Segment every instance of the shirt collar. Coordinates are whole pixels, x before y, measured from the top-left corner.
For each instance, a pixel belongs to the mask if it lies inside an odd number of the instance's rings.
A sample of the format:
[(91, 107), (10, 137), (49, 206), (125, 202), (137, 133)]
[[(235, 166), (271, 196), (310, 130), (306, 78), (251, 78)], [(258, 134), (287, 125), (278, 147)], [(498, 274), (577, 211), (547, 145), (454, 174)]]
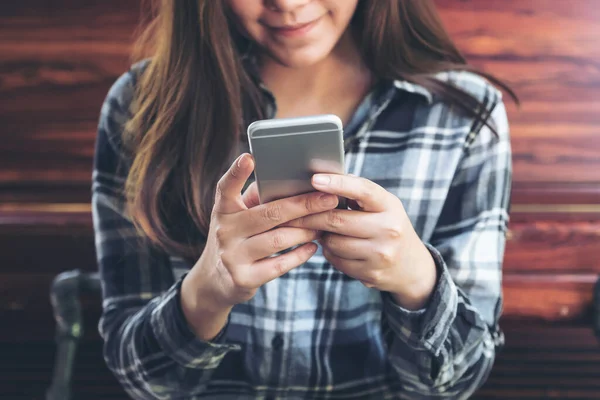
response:
[(423, 96), (427, 101), (430, 105), (433, 101), (433, 96), (430, 90), (421, 85), (409, 82), (405, 80), (394, 80), (393, 83), (394, 87), (399, 90)]
[[(250, 75), (260, 87), (264, 93), (268, 95), (270, 101), (268, 113), (273, 116), (276, 111), (276, 107), (272, 93), (266, 87), (262, 81), (259, 74), (257, 60), (252, 51), (247, 51), (242, 57), (242, 63)], [(391, 85), (397, 90), (419, 95), (425, 98), (428, 104), (433, 103), (433, 96), (430, 90), (421, 85), (404, 80), (394, 80)]]

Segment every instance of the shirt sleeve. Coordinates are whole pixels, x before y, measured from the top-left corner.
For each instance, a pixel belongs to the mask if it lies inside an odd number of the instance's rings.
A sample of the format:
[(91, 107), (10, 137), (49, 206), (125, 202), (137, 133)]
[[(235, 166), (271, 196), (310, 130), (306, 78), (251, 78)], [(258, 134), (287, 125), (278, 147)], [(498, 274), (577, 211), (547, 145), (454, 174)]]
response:
[(389, 294), (384, 294), (383, 330), (391, 361), (405, 387), (415, 399), (446, 398), (467, 398), (485, 382), (494, 362), (496, 345), (500, 344), (502, 336), (497, 325), (502, 306), (501, 282), (512, 174), (508, 121), (504, 104), (499, 99), (491, 114), (491, 123), (495, 128), (499, 138), (486, 126), (481, 129), (475, 141), (467, 148), (457, 171), (437, 225), (430, 242), (426, 244), (435, 262), (438, 272), (438, 282), (428, 305), (423, 310), (409, 311), (397, 305)]
[(129, 109), (135, 77), (130, 70), (113, 85), (103, 105), (100, 118), (95, 152), (92, 195), (92, 204), (97, 256), (103, 289), (103, 311), (99, 326), (100, 333), (104, 341), (104, 358), (109, 368), (130, 396), (136, 399), (178, 398), (182, 396), (200, 393), (225, 355), (238, 347), (223, 342), (223, 331), (214, 341), (204, 342), (197, 338), (187, 323), (180, 305), (180, 293), (181, 279), (176, 279), (168, 256), (151, 245), (147, 239), (138, 233), (126, 212), (123, 188), (129, 163), (121, 148), (122, 129), (129, 116)]

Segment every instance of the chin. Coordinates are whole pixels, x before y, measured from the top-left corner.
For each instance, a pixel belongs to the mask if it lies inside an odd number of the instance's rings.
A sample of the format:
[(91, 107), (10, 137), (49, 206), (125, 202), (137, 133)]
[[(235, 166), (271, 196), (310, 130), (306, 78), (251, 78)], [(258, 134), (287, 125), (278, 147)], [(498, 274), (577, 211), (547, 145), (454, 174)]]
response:
[(316, 57), (312, 58), (300, 57), (293, 57), (291, 58), (287, 57), (282, 59), (278, 59), (277, 61), (284, 66), (289, 68), (300, 69), (307, 68), (317, 64), (326, 57)]
[(326, 59), (331, 54), (333, 46), (328, 46), (310, 47), (302, 49), (297, 49), (285, 51), (276, 51), (270, 52), (272, 58), (273, 58), (278, 62), (283, 65), (290, 68), (305, 68), (313, 66)]
[(335, 46), (335, 43), (325, 43), (322, 42), (318, 43), (307, 44), (291, 48), (285, 48), (278, 46), (266, 47), (267, 53), (276, 61), (280, 64), (290, 68), (306, 68), (317, 64), (330, 56)]

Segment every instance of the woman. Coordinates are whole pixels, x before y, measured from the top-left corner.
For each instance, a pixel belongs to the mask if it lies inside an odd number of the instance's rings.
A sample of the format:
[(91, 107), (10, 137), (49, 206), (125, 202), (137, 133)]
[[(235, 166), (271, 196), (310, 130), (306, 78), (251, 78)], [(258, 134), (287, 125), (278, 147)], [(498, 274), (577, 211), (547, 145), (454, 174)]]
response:
[[(103, 316), (100, 324), (107, 364), (131, 396), (138, 399), (453, 398), (468, 398), (489, 374), (500, 337), (496, 324), (501, 310), (501, 270), (511, 178), (510, 148), (506, 115), (500, 92), (471, 70), (444, 30), (431, 0), (163, 0), (140, 44), (150, 51), (151, 59), (134, 65), (111, 89), (102, 109), (96, 149), (93, 200), (97, 250), (104, 291)], [(259, 205), (255, 183), (248, 186), (254, 165), (245, 141), (245, 128), (256, 119), (336, 113), (345, 123), (346, 175), (314, 175), (315, 192)], [(336, 210), (337, 195), (352, 199), (350, 209)]]

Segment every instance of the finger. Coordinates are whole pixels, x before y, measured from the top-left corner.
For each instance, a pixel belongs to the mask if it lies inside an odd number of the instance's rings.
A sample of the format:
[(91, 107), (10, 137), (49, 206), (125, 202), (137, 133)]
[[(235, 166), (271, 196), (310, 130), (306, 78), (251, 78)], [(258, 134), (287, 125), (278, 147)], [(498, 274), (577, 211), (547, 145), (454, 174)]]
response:
[(261, 260), (255, 263), (251, 267), (253, 270), (253, 283), (258, 287), (289, 272), (291, 270), (303, 264), (311, 258), (319, 247), (313, 243), (307, 243), (287, 253), (274, 257)]
[(252, 208), (259, 205), (260, 203), (258, 192), (258, 188), (256, 182), (252, 182), (243, 194), (242, 196), (242, 200), (246, 207), (248, 208)]
[(332, 254), (338, 257), (350, 260), (359, 260), (364, 261), (368, 259), (370, 253), (373, 251), (372, 244), (369, 240), (335, 234), (326, 233), (319, 239), (319, 243)]
[[(380, 278), (378, 273), (369, 267), (369, 265), (377, 265), (377, 261), (366, 259), (373, 257), (376, 252), (368, 241), (359, 239), (339, 237), (339, 235), (331, 235), (332, 237), (325, 239), (329, 235), (325, 235), (323, 239), (328, 242), (322, 246), (323, 256), (337, 269), (349, 276), (360, 281), (367, 287), (372, 288), (381, 284)], [(377, 253), (376, 255), (382, 263), (389, 263), (391, 258), (389, 254)], [(358, 248), (355, 253), (352, 248)]]
[(320, 237), (320, 232), (305, 229), (285, 227), (283, 228), (277, 228), (249, 238), (244, 241), (242, 251), (246, 252), (252, 261), (259, 260), (297, 245), (307, 243), (316, 240)]
[(383, 225), (378, 222), (377, 214), (353, 210), (343, 210), (335, 209), (333, 210), (298, 218), (283, 225), (286, 226), (323, 231), (364, 239), (377, 236), (381, 231)]
[(361, 279), (361, 271), (363, 271), (365, 262), (360, 260), (346, 259), (335, 254), (330, 250), (326, 248), (322, 248), (323, 255), (328, 262), (337, 269), (349, 276), (355, 279)]
[(356, 201), (359, 207), (368, 212), (381, 212), (386, 210), (386, 200), (390, 194), (384, 188), (365, 178), (350, 175), (336, 174), (315, 174), (312, 180), (312, 184), (317, 190), (342, 196)]
[(265, 232), (275, 227), (290, 221), (310, 214), (323, 212), (334, 208), (338, 205), (338, 200), (337, 196), (316, 192), (286, 198), (277, 200), (254, 207), (248, 210), (243, 221), (240, 221), (239, 226), (240, 233), (248, 237)]
[(217, 185), (215, 201), (215, 211), (226, 214), (238, 212), (247, 208), (242, 201), (240, 194), (246, 182), (254, 169), (254, 163), (252, 157), (245, 153), (236, 159), (227, 172), (222, 176)]

